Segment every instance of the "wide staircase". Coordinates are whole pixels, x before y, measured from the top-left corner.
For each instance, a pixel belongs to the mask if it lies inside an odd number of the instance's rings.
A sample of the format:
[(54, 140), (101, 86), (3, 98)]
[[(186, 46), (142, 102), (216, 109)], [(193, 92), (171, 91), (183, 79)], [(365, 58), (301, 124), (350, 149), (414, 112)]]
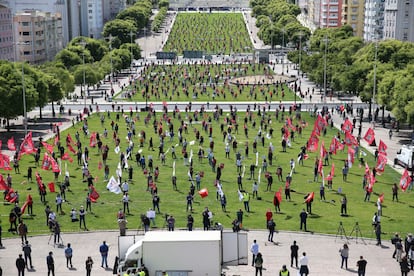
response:
[(220, 0), (170, 0), (170, 6), (169, 4), (170, 9), (177, 10), (184, 10), (193, 11), (209, 9), (209, 8), (223, 10), (236, 10), (245, 9), (249, 8), (249, 0), (224, 0), (226, 1)]

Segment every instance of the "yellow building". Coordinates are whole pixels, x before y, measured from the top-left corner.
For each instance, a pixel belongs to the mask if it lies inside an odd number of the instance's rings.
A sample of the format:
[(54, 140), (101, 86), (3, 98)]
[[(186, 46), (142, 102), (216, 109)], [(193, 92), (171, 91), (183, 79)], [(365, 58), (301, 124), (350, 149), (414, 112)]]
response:
[(364, 5), (365, 1), (363, 0), (343, 0), (342, 9), (342, 25), (351, 25), (354, 31), (354, 35), (359, 37), (363, 37), (364, 25)]

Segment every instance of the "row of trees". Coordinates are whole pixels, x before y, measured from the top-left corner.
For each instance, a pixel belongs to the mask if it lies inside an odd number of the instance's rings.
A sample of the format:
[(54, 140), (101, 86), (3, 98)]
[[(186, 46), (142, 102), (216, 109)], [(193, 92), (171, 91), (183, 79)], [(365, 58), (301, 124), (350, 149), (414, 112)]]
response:
[[(0, 79), (2, 83), (0, 90), (0, 116), (8, 120), (23, 114), (23, 89), (25, 89), (26, 108), (28, 112), (36, 107), (40, 107), (40, 118), (42, 118), (42, 108), (50, 102), (54, 103), (74, 91), (75, 84), (79, 85), (83, 84), (85, 74), (85, 85), (90, 86), (95, 85), (113, 70), (115, 72), (130, 66), (132, 59), (139, 59), (141, 55), (141, 49), (135, 42), (137, 32), (148, 24), (152, 12), (153, 2), (146, 0), (140, 0), (117, 15), (116, 19), (105, 24), (103, 34), (105, 39), (96, 39), (85, 37), (78, 37), (72, 40), (66, 47), (57, 54), (54, 60), (39, 66), (33, 66), (23, 63), (14, 63), (6, 61), (0, 61)], [(162, 6), (168, 5), (164, 0), (157, 5)], [(53, 107), (53, 116), (55, 116), (55, 111)]]
[(289, 44), (298, 45), (302, 41), (306, 41), (310, 38), (310, 33), (309, 29), (301, 25), (296, 17), (300, 14), (300, 8), (296, 5), (290, 3), (283, 0), (251, 0), (250, 5), (252, 9), (252, 14), (256, 19), (256, 26), (259, 27), (258, 37), (265, 43), (272, 46), (277, 45), (285, 46)]
[[(370, 104), (375, 102), (380, 105), (383, 110), (391, 111), (397, 120), (403, 123), (414, 124), (414, 85), (412, 81), (414, 77), (414, 43), (391, 40), (365, 43), (362, 38), (354, 36), (352, 27), (347, 25), (339, 28), (319, 29), (310, 37), (307, 50), (301, 49), (301, 70), (306, 73), (310, 79), (323, 87), (326, 61), (326, 79), (327, 87), (334, 90), (348, 93), (359, 96), (362, 101)], [(287, 55), (289, 59), (295, 63), (299, 63), (299, 49)]]

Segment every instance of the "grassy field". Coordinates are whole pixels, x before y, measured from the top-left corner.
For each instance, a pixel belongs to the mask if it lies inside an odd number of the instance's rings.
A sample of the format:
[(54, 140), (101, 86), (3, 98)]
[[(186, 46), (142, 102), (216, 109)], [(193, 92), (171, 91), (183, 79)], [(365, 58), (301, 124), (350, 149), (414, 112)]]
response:
[[(275, 85), (268, 85), (264, 84), (256, 85), (251, 85), (254, 81), (259, 82), (253, 76), (270, 76), (274, 74), (267, 65), (261, 64), (203, 64), (193, 65), (183, 64), (181, 65), (151, 65), (144, 69), (139, 79), (132, 86), (133, 90), (138, 92), (135, 94), (130, 93), (130, 97), (125, 97), (130, 101), (145, 101), (146, 88), (148, 85), (147, 101), (161, 101), (167, 99), (170, 101), (242, 101), (294, 101), (294, 94), (285, 84)], [(124, 89), (124, 94), (131, 90), (131, 87)], [(234, 78), (239, 78), (239, 86), (234, 79)], [(300, 102), (300, 96), (296, 99)]]
[[(329, 161), (335, 163), (336, 169), (332, 191), (326, 190), (327, 200), (323, 202), (319, 200), (320, 177), (318, 182), (313, 182), (313, 163), (320, 151), (310, 154), (303, 166), (296, 164), (296, 172), (293, 176), (292, 187), (292, 201), (288, 202), (283, 198), (281, 205), (281, 213), (273, 215), (279, 230), (299, 230), (299, 212), (305, 207), (304, 196), (311, 191), (316, 193), (308, 223), (308, 230), (323, 233), (336, 234), (341, 220), (347, 233), (351, 231), (357, 221), (364, 236), (373, 237), (371, 220), (376, 208), (375, 202), (381, 193), (385, 194), (382, 222), (382, 230), (390, 235), (397, 231), (404, 233), (412, 231), (411, 223), (413, 193), (399, 193), (400, 202), (391, 202), (391, 187), (394, 182), (398, 183), (400, 176), (388, 167), (383, 175), (378, 176), (370, 202), (364, 202), (365, 193), (362, 188), (362, 178), (365, 167), (359, 167), (357, 159), (351, 169), (346, 183), (342, 179), (341, 170), (346, 154), (341, 152)], [(140, 215), (152, 207), (152, 198), (150, 192), (146, 191), (146, 177), (135, 161), (135, 153), (140, 149), (147, 160), (151, 154), (154, 161), (154, 167), (159, 166), (158, 192), (161, 199), (160, 207), (162, 214), (157, 215), (156, 222), (159, 227), (165, 227), (164, 214), (175, 215), (177, 228), (186, 228), (186, 218), (189, 213), (186, 209), (186, 199), (190, 186), (187, 175), (188, 167), (184, 165), (180, 146), (176, 147), (177, 159), (175, 164), (178, 190), (173, 190), (171, 179), (173, 168), (173, 161), (169, 150), (165, 166), (158, 158), (159, 137), (154, 132), (153, 124), (154, 118), (148, 118), (145, 125), (145, 114), (141, 113), (135, 124), (137, 136), (133, 138), (135, 145), (133, 159), (128, 162), (133, 168), (133, 180), (130, 185), (131, 215), (127, 216), (129, 229), (141, 228)], [(198, 114), (198, 121), (193, 118), (191, 125), (186, 114), (180, 113), (181, 118), (174, 118), (169, 113), (176, 134), (172, 142), (169, 137), (165, 138), (165, 150), (178, 143), (177, 132), (181, 121), (188, 123), (188, 133), (182, 133), (189, 143), (188, 151), (192, 150), (194, 155), (193, 160), (194, 174), (199, 171), (204, 171), (201, 187), (209, 189), (209, 196), (203, 199), (196, 193), (193, 213), (196, 228), (202, 228), (202, 211), (207, 205), (214, 215), (213, 221), (221, 223), (229, 229), (238, 209), (243, 207), (243, 203), (239, 201), (237, 190), (237, 174), (235, 156), (236, 152), (231, 149), (230, 158), (225, 158), (225, 145), (220, 128), (221, 123), (227, 129), (224, 119), (230, 115), (224, 112), (217, 120), (211, 119), (212, 135), (214, 142), (214, 155), (218, 164), (224, 163), (221, 178), (224, 192), (227, 198), (227, 212), (222, 211), (220, 204), (216, 199), (216, 192), (214, 181), (216, 175), (208, 164), (207, 158), (198, 161), (197, 152), (200, 146), (194, 135), (197, 129), (204, 138), (205, 156), (209, 145), (208, 134), (202, 128), (201, 120), (212, 118), (212, 114)], [(290, 169), (289, 162), (291, 158), (296, 159), (301, 147), (307, 142), (313, 126), (313, 119), (308, 113), (302, 112), (302, 119), (308, 123), (301, 137), (297, 136), (286, 152), (281, 152), (281, 139), (280, 130), (284, 121), (280, 117), (277, 121), (273, 112), (264, 116), (264, 123), (268, 122), (267, 130), (263, 129), (263, 135), (273, 127), (273, 138), (264, 140), (266, 145), (257, 144), (259, 160), (255, 177), (256, 181), (263, 158), (267, 158), (267, 151), (271, 142), (275, 148), (273, 164), (268, 166), (268, 171), (272, 173), (274, 180), (272, 191), (266, 191), (266, 180), (262, 171), (259, 187), (259, 195), (262, 200), (251, 199), (250, 204), (251, 213), (244, 212), (243, 228), (248, 229), (265, 228), (265, 212), (269, 208), (274, 212), (273, 199), (275, 191), (284, 186), (284, 181), (278, 181), (275, 172), (278, 165), (283, 168), (284, 178)], [(96, 181), (95, 186), (101, 197), (92, 206), (93, 213), (88, 213), (86, 219), (88, 230), (118, 229), (116, 213), (122, 207), (121, 196), (107, 191), (103, 169), (98, 168), (101, 157), (96, 148), (90, 148), (89, 168)], [(34, 167), (33, 174), (38, 171), (43, 178), (44, 184), (53, 181), (53, 173), (36, 168), (33, 156), (23, 156), (20, 165), (21, 174), (13, 174), (13, 188), (19, 191), (22, 205), (28, 193), (34, 198), (34, 217), (24, 215), (30, 234), (46, 233), (44, 206), (40, 201), (35, 181), (28, 183), (25, 177), (28, 165)], [(69, 215), (71, 208), (79, 209), (80, 205), (84, 205), (88, 189), (86, 182), (82, 181), (81, 166), (77, 165), (76, 156), (71, 154), (75, 162), (62, 161), (62, 170), (70, 173), (71, 191), (66, 194), (67, 201), (63, 204), (64, 215), (57, 215), (63, 231), (79, 231), (79, 224), (71, 222)], [(112, 119), (119, 127), (120, 150), (125, 152), (127, 145), (127, 128), (124, 117), (130, 114), (120, 115), (120, 120), (116, 121), (116, 113), (111, 113), (101, 126), (99, 113), (88, 118), (89, 132), (99, 132), (104, 144), (110, 147), (108, 162), (110, 169), (110, 176), (114, 174), (120, 157), (113, 151), (115, 147), (111, 123)], [(247, 118), (248, 138), (244, 135), (243, 126), (246, 113), (238, 113), (239, 134), (235, 134), (239, 151), (243, 157), (243, 165), (246, 169), (243, 181), (243, 188), (251, 193), (253, 180), (249, 179), (249, 167), (257, 161), (252, 146), (260, 125), (261, 117), (254, 111), (251, 122)], [(79, 132), (83, 147), (89, 146), (89, 137), (83, 135), (81, 123), (61, 133), (62, 145), (68, 133), (75, 139), (75, 131)], [(8, 237), (8, 215), (13, 205), (4, 204), (1, 209), (3, 236)], [(340, 187), (348, 199), (348, 217), (340, 217), (340, 200), (342, 195), (337, 192)], [(323, 137), (327, 149), (333, 136), (337, 133), (337, 129), (328, 129), (326, 137)], [(46, 197), (49, 205), (55, 210), (55, 194), (49, 192)], [(144, 147), (140, 148), (138, 134), (145, 130), (146, 136)], [(168, 127), (160, 112), (155, 119), (162, 121), (164, 132)], [(153, 137), (155, 152), (148, 148), (148, 140)], [(368, 155), (366, 159), (371, 168), (374, 166), (374, 158)], [(108, 128), (108, 138), (103, 138), (103, 129)], [(246, 142), (249, 146), (249, 155), (245, 154)], [(330, 169), (330, 166), (323, 167), (326, 175)], [(293, 125), (300, 123), (293, 118)], [(127, 177), (128, 173), (124, 170), (123, 177)], [(188, 113), (192, 117), (195, 113)]]
[(162, 51), (171, 51), (176, 52), (181, 55), (184, 50), (195, 50), (202, 51), (209, 54), (219, 54), (242, 53), (251, 52), (253, 48), (243, 17), (241, 13), (179, 13), (177, 16), (169, 37)]

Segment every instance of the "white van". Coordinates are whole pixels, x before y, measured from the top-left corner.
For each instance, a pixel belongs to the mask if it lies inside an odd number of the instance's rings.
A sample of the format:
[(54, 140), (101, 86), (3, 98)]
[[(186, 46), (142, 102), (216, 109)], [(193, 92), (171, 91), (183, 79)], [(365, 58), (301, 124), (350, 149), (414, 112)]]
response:
[(413, 157), (414, 145), (403, 145), (401, 149), (397, 152), (397, 156), (396, 157), (394, 160), (394, 165), (399, 165), (410, 170), (412, 170), (413, 166), (412, 165)]

